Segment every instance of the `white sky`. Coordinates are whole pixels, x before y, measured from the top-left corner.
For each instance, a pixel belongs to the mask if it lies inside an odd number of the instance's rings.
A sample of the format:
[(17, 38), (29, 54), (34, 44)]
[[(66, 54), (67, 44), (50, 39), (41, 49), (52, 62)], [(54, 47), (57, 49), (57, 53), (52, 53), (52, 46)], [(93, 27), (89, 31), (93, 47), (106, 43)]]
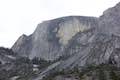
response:
[(95, 16), (97, 17), (101, 15), (104, 10), (108, 8), (113, 6), (120, 1), (120, 0), (0, 0), (0, 46), (11, 47), (18, 38), (20, 36), (23, 34), (27, 34), (28, 35), (32, 33), (35, 29), (38, 23), (42, 22), (42, 21), (51, 19), (64, 16), (75, 15), (91, 16)]

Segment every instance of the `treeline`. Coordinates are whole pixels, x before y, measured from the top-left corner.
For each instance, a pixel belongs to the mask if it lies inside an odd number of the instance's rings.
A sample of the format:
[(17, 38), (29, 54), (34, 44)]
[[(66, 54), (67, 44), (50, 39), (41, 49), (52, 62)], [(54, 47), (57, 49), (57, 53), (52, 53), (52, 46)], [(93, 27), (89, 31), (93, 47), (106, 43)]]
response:
[(16, 55), (16, 53), (14, 53), (12, 49), (1, 47), (0, 48), (0, 54), (12, 55)]

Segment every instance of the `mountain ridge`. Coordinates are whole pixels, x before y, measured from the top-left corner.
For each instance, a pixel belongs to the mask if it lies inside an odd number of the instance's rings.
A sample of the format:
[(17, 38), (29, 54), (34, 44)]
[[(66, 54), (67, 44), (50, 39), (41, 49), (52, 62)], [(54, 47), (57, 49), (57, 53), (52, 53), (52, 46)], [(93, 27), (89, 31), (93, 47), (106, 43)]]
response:
[[(110, 8), (103, 12), (103, 16), (102, 14), (99, 18), (94, 17), (76, 16), (70, 16), (58, 18), (51, 20), (45, 21), (39, 24), (38, 25), (35, 31), (30, 36), (22, 35), (13, 46), (12, 49), (15, 53), (20, 56), (29, 58), (31, 60), (37, 57), (38, 58), (48, 61), (52, 62), (52, 63), (42, 70), (40, 70), (41, 72), (38, 71), (38, 73), (37, 77), (30, 79), (33, 80), (44, 80), (44, 77), (47, 77), (53, 75), (51, 74), (57, 72), (59, 73), (73, 70), (77, 67), (78, 69), (76, 70), (80, 71), (86, 67), (91, 67), (88, 65), (91, 65), (96, 71), (94, 71), (93, 70), (92, 77), (94, 77), (97, 75), (97, 71), (98, 70), (99, 73), (99, 71), (105, 74), (105, 75), (104, 76), (108, 77), (107, 74), (111, 75), (110, 74), (109, 71), (105, 73), (105, 70), (103, 70), (102, 66), (107, 65), (111, 70), (111, 66), (119, 69), (120, 65), (120, 15), (120, 3), (119, 3), (115, 6)], [(51, 80), (60, 80), (59, 77), (63, 76), (62, 78), (64, 77), (65, 73), (64, 75), (59, 74), (58, 76), (53, 76), (56, 78)], [(85, 78), (87, 79), (80, 79), (81, 80), (93, 80), (93, 78), (87, 78), (88, 76), (89, 75), (84, 75), (86, 76)], [(112, 73), (115, 75), (120, 72), (115, 72), (115, 74), (113, 70)], [(102, 80), (111, 80), (108, 78), (104, 79)], [(79, 79), (73, 79), (74, 80), (79, 80)], [(119, 80), (120, 78), (119, 78), (115, 80)], [(100, 66), (102, 68), (98, 68)], [(97, 79), (99, 78), (95, 79), (95, 80), (99, 80)], [(97, 70), (96, 70), (96, 65), (97, 69)], [(64, 79), (67, 80), (69, 79)]]
[[(42, 56), (45, 56), (43, 55), (42, 54), (42, 53), (47, 54), (46, 57), (47, 56), (47, 58), (50, 57), (57, 55), (59, 56), (60, 55), (56, 53), (62, 48), (60, 47), (64, 47), (72, 37), (73, 36), (79, 32), (81, 29), (81, 31), (85, 29), (86, 28), (91, 27), (95, 27), (97, 24), (97, 18), (89, 17), (73, 16), (69, 16), (71, 17), (64, 17), (52, 20), (53, 21), (44, 21), (43, 23), (39, 24), (37, 28), (33, 34), (31, 36), (32, 41), (31, 48), (33, 49), (29, 49), (33, 51), (30, 52), (35, 54), (32, 55), (37, 54), (35, 55), (40, 56), (36, 53), (38, 53)], [(16, 43), (12, 48), (14, 52), (15, 52), (26, 53), (27, 55), (27, 52), (24, 52), (24, 51), (28, 51), (26, 50), (20, 50), (22, 49), (19, 50), (19, 45), (17, 50), (17, 41)], [(57, 48), (53, 50), (52, 49), (52, 48), (50, 47), (52, 47)], [(41, 44), (41, 47), (44, 47), (42, 50), (40, 47)], [(37, 47), (40, 49), (35, 50), (36, 48)], [(23, 45), (27, 46), (27, 43), (26, 45), (24, 44)], [(51, 51), (51, 49), (53, 51), (55, 52), (52, 52)], [(50, 54), (52, 55), (50, 55), (49, 51), (50, 52), (52, 53)], [(71, 27), (73, 26), (76, 28)], [(40, 51), (37, 50), (41, 49)], [(30, 40), (28, 39), (27, 39), (28, 41)], [(24, 42), (24, 41), (23, 39), (23, 44)], [(18, 43), (22, 43), (20, 42), (18, 42)], [(27, 48), (29, 47), (24, 47)], [(49, 47), (47, 46), (51, 46)], [(21, 52), (19, 51), (23, 51)], [(48, 56), (47, 55), (49, 55), (50, 56)], [(89, 22), (90, 21), (92, 22)], [(68, 25), (70, 26), (67, 26)], [(79, 26), (80, 25), (82, 26)], [(87, 25), (89, 26), (86, 26)], [(91, 26), (92, 25), (94, 26)], [(36, 43), (37, 42), (39, 43)], [(33, 45), (33, 48), (32, 47)], [(45, 51), (47, 52), (44, 52)]]

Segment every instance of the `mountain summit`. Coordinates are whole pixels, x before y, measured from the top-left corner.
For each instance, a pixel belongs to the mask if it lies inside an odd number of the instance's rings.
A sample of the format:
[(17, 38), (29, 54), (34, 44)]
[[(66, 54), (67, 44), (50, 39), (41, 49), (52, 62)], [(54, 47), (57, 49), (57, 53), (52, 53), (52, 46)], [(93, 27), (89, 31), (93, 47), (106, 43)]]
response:
[[(91, 31), (93, 32), (89, 32), (93, 35), (89, 36), (90, 39), (91, 38), (95, 35), (100, 33), (108, 35), (112, 35), (119, 36), (120, 34), (120, 13), (120, 3), (119, 3), (114, 7), (107, 9), (109, 10), (104, 11), (103, 15), (98, 18), (93, 17), (77, 16), (71, 16), (59, 18), (52, 20), (45, 21), (39, 24), (38, 25), (36, 29), (33, 34), (29, 35), (31, 36), (22, 35), (13, 46), (12, 49), (15, 52), (22, 56), (26, 56), (30, 58), (39, 57), (48, 60), (54, 60), (59, 57), (66, 54), (67, 53), (64, 53), (65, 50), (68, 46), (73, 38), (77, 35), (81, 33), (82, 34), (86, 31), (93, 29), (95, 29)], [(86, 33), (83, 38), (83, 42), (84, 41), (84, 43), (88, 43), (88, 42), (84, 40), (86, 38), (89, 38), (86, 36), (85, 37)], [(72, 55), (72, 52), (71, 53)]]
[(12, 49), (14, 52), (18, 52), (20, 56), (29, 56), (30, 58), (39, 57), (50, 60), (53, 60), (63, 55), (62, 53), (65, 48), (69, 43), (70, 40), (76, 35), (80, 32), (82, 33), (83, 32), (96, 27), (98, 26), (98, 19), (93, 17), (74, 16), (67, 16), (69, 17), (64, 17), (52, 20), (41, 22), (43, 23), (38, 24), (37, 28), (33, 34), (29, 36), (23, 35), (21, 36), (13, 46)]

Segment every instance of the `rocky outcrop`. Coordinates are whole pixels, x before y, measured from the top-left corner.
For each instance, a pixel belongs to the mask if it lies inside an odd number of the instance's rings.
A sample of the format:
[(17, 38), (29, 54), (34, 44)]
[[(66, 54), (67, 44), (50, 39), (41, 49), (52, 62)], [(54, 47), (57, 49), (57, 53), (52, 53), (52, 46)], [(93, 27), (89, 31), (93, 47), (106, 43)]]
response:
[(106, 64), (102, 64), (97, 66), (91, 65), (93, 66), (84, 67), (83, 69), (79, 70), (77, 69), (79, 68), (73, 68), (75, 69), (65, 72), (67, 71), (61, 71), (56, 73), (50, 74), (52, 75), (47, 76), (41, 80), (119, 80), (120, 79), (119, 75), (120, 77), (120, 72), (119, 71), (120, 69), (117, 67), (113, 65)]
[[(46, 60), (52, 60), (56, 62), (44, 69), (45, 70), (40, 73), (37, 78), (32, 79), (35, 80), (39, 80), (41, 79), (52, 72), (66, 70), (71, 70), (77, 67), (80, 69), (84, 67), (89, 65), (110, 64), (114, 65), (116, 67), (120, 67), (120, 31), (119, 33), (120, 27), (120, 3), (119, 3), (114, 7), (107, 9), (109, 10), (104, 11), (103, 15), (98, 18), (91, 17), (75, 16), (71, 16), (59, 18), (53, 20), (45, 21), (39, 24), (38, 25), (34, 33), (29, 36), (24, 35), (19, 38), (12, 48), (13, 51), (18, 53), (19, 56), (26, 56), (30, 58), (38, 57), (42, 58)], [(59, 80), (58, 77), (61, 79), (61, 75), (55, 78)], [(94, 74), (93, 72), (93, 76), (94, 78)], [(91, 79), (87, 79), (85, 80), (89, 80)], [(58, 63), (60, 64), (55, 64)]]
[[(110, 36), (103, 34), (97, 34), (90, 37), (90, 38), (86, 38), (86, 44), (78, 42), (83, 38), (79, 36), (78, 38), (78, 36), (75, 38), (74, 39), (69, 47), (67, 51), (68, 53), (72, 54), (69, 58), (65, 60), (58, 66), (60, 70), (61, 69), (72, 69), (76, 66), (80, 66), (78, 67), (90, 65), (92, 64), (97, 65), (104, 63), (106, 64), (109, 63), (113, 64), (117, 66), (120, 66), (120, 53), (119, 55), (120, 51), (120, 37), (116, 36)], [(88, 42), (91, 41), (91, 38), (92, 38), (92, 42)]]
[(0, 64), (11, 63), (16, 59), (16, 55), (11, 49), (0, 47)]
[[(120, 24), (120, 5), (119, 3), (114, 7), (107, 9), (109, 10), (104, 11), (103, 15), (98, 18), (91, 17), (75, 16), (71, 16), (59, 18), (53, 20), (45, 21), (39, 24), (34, 32), (34, 33), (29, 36), (23, 35), (19, 38), (13, 46), (12, 49), (13, 51), (18, 53), (18, 55), (22, 56), (26, 56), (30, 58), (39, 57), (48, 60), (54, 60), (58, 58), (63, 55), (70, 55), (75, 53), (79, 53), (80, 48), (87, 50), (83, 47), (82, 47), (83, 45), (87, 45), (94, 44), (97, 46), (97, 44), (93, 43), (94, 39), (94, 37), (98, 37), (99, 39), (101, 33), (107, 37), (105, 37), (106, 39), (109, 35), (109, 38), (113, 38), (110, 36), (114, 35), (115, 36), (119, 36)], [(78, 45), (78, 43), (76, 43), (78, 41), (81, 46), (76, 46), (76, 44)], [(77, 49), (72, 49), (73, 47), (77, 47)], [(74, 37), (78, 36), (78, 39)], [(74, 42), (73, 40), (74, 38)], [(77, 41), (75, 41), (76, 39)], [(101, 42), (103, 42), (102, 40)], [(82, 52), (81, 50), (80, 52)], [(89, 55), (89, 52), (88, 53)]]
[(70, 16), (68, 17), (64, 17), (48, 21), (44, 21), (44, 22), (39, 24), (37, 28), (33, 34), (29, 36), (22, 35), (13, 46), (12, 49), (15, 52), (19, 53), (19, 55), (24, 56), (29, 56), (30, 58), (39, 57), (49, 60), (53, 60), (59, 57), (60, 56), (62, 56), (62, 53), (65, 48), (68, 44), (69, 42), (77, 33), (82, 32), (83, 32), (92, 28), (94, 28), (98, 26), (98, 22), (97, 24), (98, 19), (96, 18), (90, 17), (74, 16)]
[(105, 11), (104, 10), (102, 17), (101, 15), (99, 19), (99, 23), (101, 31), (102, 32), (104, 32), (108, 34), (108, 35), (112, 34), (120, 36), (120, 31), (119, 33), (120, 29), (120, 3), (117, 4), (117, 5), (113, 7), (108, 9)]

